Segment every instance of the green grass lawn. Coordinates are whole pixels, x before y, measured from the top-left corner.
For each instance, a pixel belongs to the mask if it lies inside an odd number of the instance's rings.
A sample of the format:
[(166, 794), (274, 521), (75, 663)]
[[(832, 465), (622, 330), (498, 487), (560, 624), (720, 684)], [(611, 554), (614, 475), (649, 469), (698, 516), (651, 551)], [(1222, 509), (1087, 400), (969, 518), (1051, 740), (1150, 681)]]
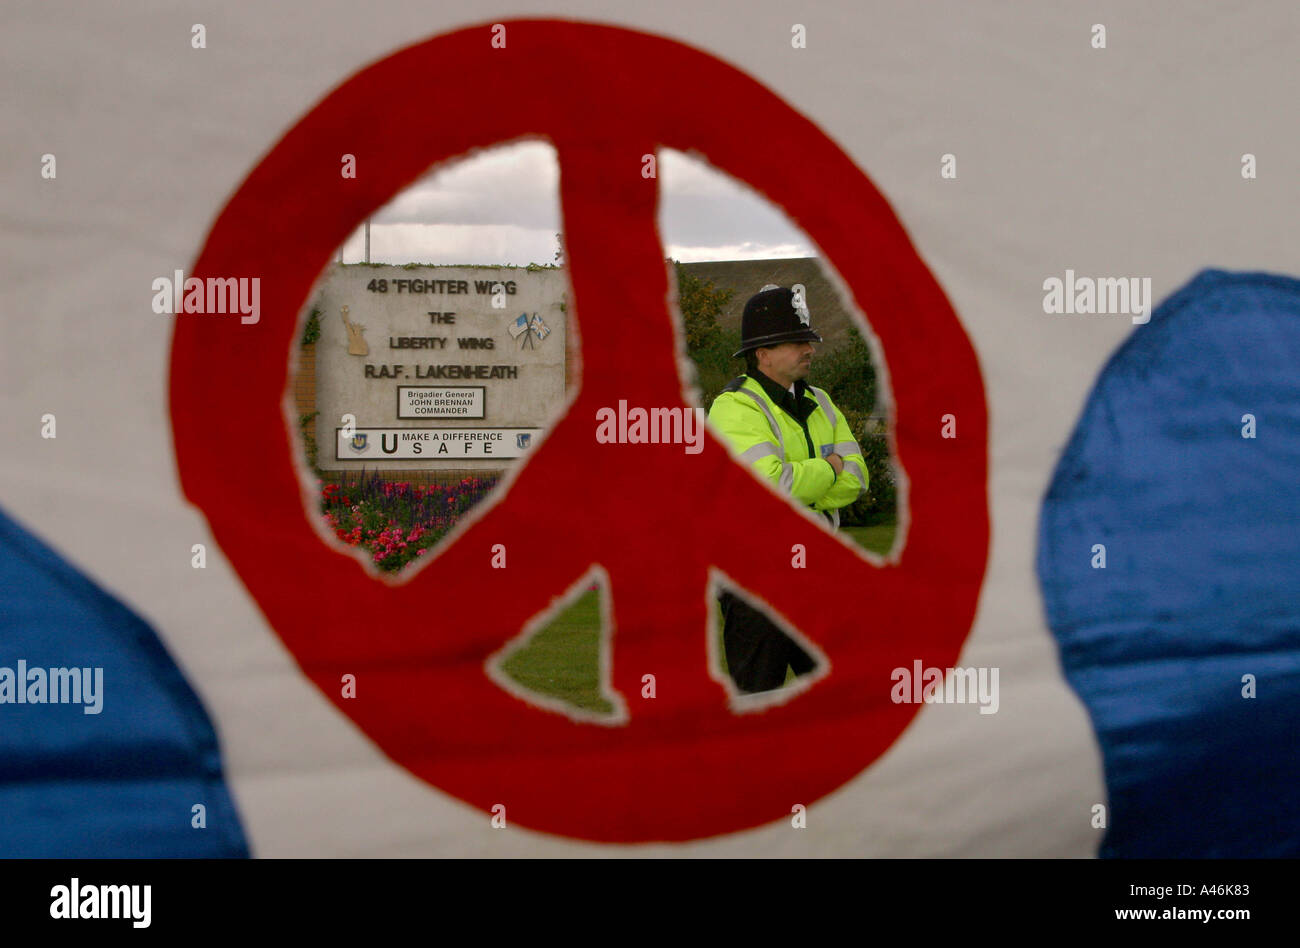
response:
[(888, 552), (893, 543), (897, 526), (894, 522), (865, 526), (847, 526), (841, 528), (841, 532), (869, 551), (883, 555)]
[(596, 712), (613, 713), (613, 706), (601, 696), (599, 688), (599, 661), (600, 627), (599, 594), (589, 590), (547, 625), (534, 634), (526, 647), (512, 654), (502, 665), (502, 671), (526, 689), (561, 699), (579, 708)]
[[(578, 708), (599, 713), (612, 713), (614, 709), (600, 694), (599, 681), (600, 612), (598, 592), (589, 590), (547, 625), (534, 634), (527, 646), (511, 655), (502, 665), (502, 670), (526, 689), (562, 700)], [(841, 533), (867, 549), (880, 554), (887, 553), (893, 542), (896, 526), (893, 522), (869, 526), (841, 528)], [(718, 649), (725, 670), (725, 656), (721, 643), (721, 618), (719, 610), (717, 621), (719, 638)], [(787, 671), (787, 683), (793, 676), (793, 672)]]

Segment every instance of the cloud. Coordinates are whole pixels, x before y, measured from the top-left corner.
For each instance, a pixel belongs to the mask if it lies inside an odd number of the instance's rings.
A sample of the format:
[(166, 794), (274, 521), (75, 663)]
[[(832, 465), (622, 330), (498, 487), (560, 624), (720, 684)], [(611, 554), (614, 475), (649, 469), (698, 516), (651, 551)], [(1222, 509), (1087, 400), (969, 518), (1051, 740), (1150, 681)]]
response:
[(801, 258), (815, 255), (812, 249), (802, 244), (771, 244), (752, 242), (714, 246), (697, 246), (669, 245), (667, 256), (682, 263), (736, 260), (789, 258)]
[[(558, 191), (560, 170), (555, 149), (547, 142), (528, 141), (475, 152), (465, 160), (430, 172), (374, 215), (371, 230), (371, 261), (389, 263), (553, 263), (557, 233), (563, 230)], [(700, 157), (665, 149), (658, 164), (660, 193), (658, 224), (667, 255), (686, 262), (814, 256), (814, 245), (778, 208), (738, 181), (714, 169)], [(364, 258), (364, 240), (360, 229), (345, 242), (344, 259), (351, 262)]]
[(560, 209), (558, 195), (559, 171), (557, 156), (553, 147), (543, 142), (525, 142), (518, 144), (475, 152), (472, 157), (427, 174), (378, 212), (372, 221), (386, 224), (480, 224), (550, 231), (552, 235), (560, 229)]
[(814, 256), (815, 252), (812, 242), (781, 210), (751, 188), (710, 165), (699, 155), (665, 150), (659, 163), (661, 194), (659, 217), (660, 232), (674, 259), (695, 261)]

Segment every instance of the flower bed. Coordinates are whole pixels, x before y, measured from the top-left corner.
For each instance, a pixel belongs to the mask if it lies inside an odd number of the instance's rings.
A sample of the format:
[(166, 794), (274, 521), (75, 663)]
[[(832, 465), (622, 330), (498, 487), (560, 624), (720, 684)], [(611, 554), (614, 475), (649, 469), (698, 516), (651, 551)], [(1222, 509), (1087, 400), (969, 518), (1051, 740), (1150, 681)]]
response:
[(340, 484), (325, 484), (321, 489), (321, 512), (337, 537), (348, 545), (365, 547), (380, 570), (394, 572), (424, 554), (455, 526), (460, 517), (486, 496), (496, 483), (496, 475), (466, 478), (455, 484), (422, 486), (390, 481), (363, 472), (356, 480), (346, 479)]

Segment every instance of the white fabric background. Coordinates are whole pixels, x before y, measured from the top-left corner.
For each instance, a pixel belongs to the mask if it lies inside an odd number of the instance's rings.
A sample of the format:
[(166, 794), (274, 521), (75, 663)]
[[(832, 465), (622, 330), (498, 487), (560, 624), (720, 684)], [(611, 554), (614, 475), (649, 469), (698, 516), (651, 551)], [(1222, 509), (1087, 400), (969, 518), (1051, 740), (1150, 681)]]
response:
[[(1287, 0), (1252, 3), (682, 3), (517, 2), (493, 7), (429, 2), (71, 3), (9, 1), (4, 14), (0, 218), (4, 299), (0, 378), (0, 505), (151, 621), (197, 688), (217, 726), (232, 787), (256, 855), (1093, 855), (1101, 835), (1088, 824), (1090, 805), (1105, 800), (1099, 753), (1082, 707), (1061, 678), (1033, 573), (1038, 504), (1091, 383), (1105, 358), (1135, 328), (1124, 318), (1043, 316), (1041, 281), (1070, 267), (1082, 275), (1149, 275), (1159, 301), (1206, 265), (1297, 273), (1297, 6)], [(745, 70), (820, 124), (888, 196), (973, 337), (985, 376), (991, 415), (992, 552), (978, 618), (961, 663), (1001, 667), (1001, 710), (989, 716), (970, 707), (928, 707), (877, 765), (810, 809), (806, 831), (787, 824), (682, 846), (617, 847), (577, 843), (522, 829), (490, 831), (487, 817), (395, 767), (302, 677), (213, 546), (200, 514), (180, 500), (165, 410), (170, 318), (151, 313), (151, 280), (191, 264), (217, 212), (264, 153), (318, 99), (361, 67), (415, 41), (475, 22), (554, 14), (636, 27), (699, 47)], [(192, 543), (209, 543), (208, 570), (190, 569)], [(1259, 180), (1240, 179), (1241, 153), (1258, 155)], [(40, 415), (57, 413), (58, 439), (40, 439)], [(957, 155), (958, 179), (940, 180), (939, 156)], [(790, 25), (807, 25), (808, 50), (790, 49)], [(57, 154), (58, 180), (40, 178), (40, 156)], [(1107, 25), (1108, 49), (1090, 48), (1091, 23)], [(190, 48), (190, 24), (206, 24), (207, 50)]]

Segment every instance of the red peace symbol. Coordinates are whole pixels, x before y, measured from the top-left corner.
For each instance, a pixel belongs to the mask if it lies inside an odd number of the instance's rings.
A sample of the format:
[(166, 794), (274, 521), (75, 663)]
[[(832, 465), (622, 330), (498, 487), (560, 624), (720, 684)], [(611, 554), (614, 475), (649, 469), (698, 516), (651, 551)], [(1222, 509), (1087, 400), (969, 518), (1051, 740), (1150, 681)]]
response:
[[(952, 665), (971, 626), (988, 550), (986, 407), (977, 358), (954, 312), (882, 196), (846, 155), (809, 121), (746, 75), (712, 57), (670, 40), (608, 26), (543, 20), (506, 22), (507, 48), (492, 48), (490, 25), (473, 27), (407, 48), (365, 69), (329, 94), (266, 155), (222, 211), (193, 270), (194, 276), (261, 277), (263, 306), (257, 325), (222, 316), (178, 316), (172, 350), (170, 406), (181, 483), (269, 622), (312, 681), (398, 764), (485, 812), (503, 802), (510, 820), (537, 830), (600, 841), (686, 840), (764, 825), (841, 787), (883, 753), (919, 708), (890, 701), (893, 668)], [(437, 163), (521, 137), (547, 139), (556, 147), (572, 293), (569, 324), (582, 332), (577, 398), (500, 494), (417, 574), (386, 582), (320, 539), (291, 460), (293, 434), (281, 408), (296, 317), (332, 252), (360, 222)], [(669, 406), (683, 404), (664, 255), (655, 222), (657, 181), (642, 176), (642, 157), (664, 147), (695, 151), (783, 207), (823, 250), (881, 340), (896, 401), (895, 453), (909, 478), (906, 546), (897, 561), (875, 565), (799, 513), (738, 465), (711, 434), (698, 456), (677, 445), (603, 445), (594, 440), (596, 410), (605, 406)], [(611, 682), (629, 707), (628, 719), (616, 727), (576, 721), (510, 695), (487, 676), (484, 662), (595, 563), (608, 571), (612, 604)], [(794, 701), (738, 715), (708, 666), (709, 567), (761, 596), (821, 648), (831, 673)], [(340, 155), (356, 155), (358, 178), (340, 178)], [(490, 568), (491, 547), (506, 543), (508, 568)], [(957, 416), (958, 438), (940, 438), (941, 416)], [(641, 699), (642, 674), (656, 675), (657, 698)], [(790, 568), (794, 543), (806, 546), (807, 569)], [(357, 675), (357, 697), (341, 697), (341, 676)]]

